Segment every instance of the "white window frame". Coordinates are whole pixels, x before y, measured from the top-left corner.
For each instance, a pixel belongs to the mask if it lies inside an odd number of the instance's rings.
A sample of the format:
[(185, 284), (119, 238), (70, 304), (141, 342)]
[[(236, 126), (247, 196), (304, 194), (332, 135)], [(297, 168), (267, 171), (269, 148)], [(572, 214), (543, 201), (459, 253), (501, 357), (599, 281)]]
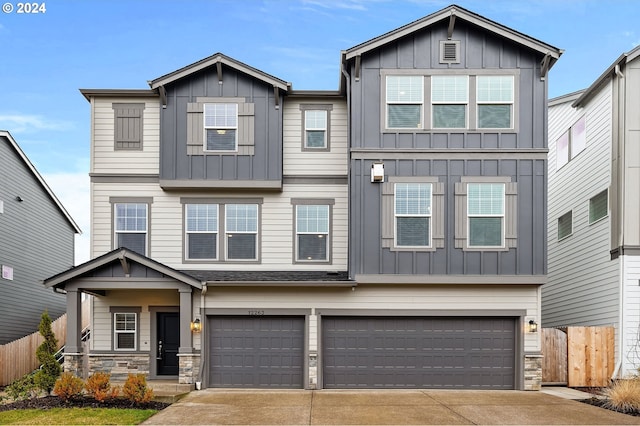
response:
[[(470, 75), (445, 75), (439, 74), (430, 76), (431, 92), (431, 112), (430, 117), (431, 129), (437, 130), (460, 129), (468, 129), (470, 117), (469, 116), (470, 101), (469, 97), (470, 85)], [(440, 78), (459, 78), (465, 80), (466, 96), (466, 100), (434, 100), (435, 91), (434, 90), (434, 82)], [(437, 105), (464, 105), (465, 122), (463, 127), (435, 127), (435, 107)]]
[[(220, 253), (219, 247), (220, 223), (219, 204), (213, 203), (189, 203), (184, 206), (185, 234), (185, 260), (192, 261), (215, 261), (219, 259)], [(197, 231), (199, 230), (191, 231), (189, 229), (189, 217), (188, 210), (194, 206), (203, 206), (214, 207), (215, 212), (216, 230)], [(212, 258), (194, 258), (190, 257), (190, 234), (215, 234), (215, 250), (216, 256)]]
[[(310, 110), (304, 110), (304, 149), (313, 150), (326, 150), (328, 146), (328, 116), (329, 110)], [(323, 146), (308, 146), (308, 131), (323, 131)], [(309, 126), (308, 119), (309, 113), (318, 114), (324, 114), (324, 127), (317, 127)]]
[[(569, 210), (557, 218), (557, 231), (556, 233), (557, 237), (557, 241), (561, 241), (573, 235), (573, 211)], [(571, 228), (568, 234), (561, 236), (560, 235), (560, 220), (566, 216), (568, 215), (570, 217), (571, 221)]]
[[(587, 130), (586, 115), (583, 115), (572, 124), (571, 126), (557, 138), (555, 142), (556, 167), (556, 171), (560, 170), (564, 166), (569, 163), (579, 154), (587, 148)], [(562, 150), (563, 154), (561, 158), (559, 146), (561, 142), (566, 145), (566, 149)], [(578, 133), (577, 129), (581, 128), (582, 131)]]
[[(394, 243), (394, 248), (409, 249), (425, 249), (432, 248), (433, 243), (432, 242), (433, 222), (432, 218), (433, 208), (433, 184), (426, 182), (398, 182), (394, 184)], [(419, 213), (403, 214), (397, 212), (397, 206), (398, 186), (402, 186), (421, 185), (426, 185), (429, 189), (429, 200), (428, 213), (422, 214)], [(398, 245), (398, 226), (397, 219), (400, 217), (423, 217), (427, 219), (428, 226), (427, 245)]]
[[(225, 232), (225, 260), (236, 262), (254, 262), (259, 260), (259, 243), (260, 221), (260, 205), (253, 203), (244, 203), (240, 202), (238, 203), (231, 203), (225, 204), (225, 226), (224, 224)], [(255, 207), (256, 211), (256, 227), (255, 231), (237, 231), (229, 232), (229, 219), (228, 210), (230, 206), (237, 206), (240, 205), (245, 205)], [(230, 258), (229, 255), (228, 240), (233, 236), (230, 234), (251, 234), (255, 235), (255, 257), (243, 259), (244, 258)]]
[[(467, 232), (467, 247), (470, 249), (499, 249), (505, 247), (505, 239), (506, 205), (506, 186), (504, 183), (492, 182), (469, 182), (467, 185)], [(471, 214), (469, 205), (471, 200), (469, 193), (470, 192), (469, 188), (473, 186), (482, 186), (484, 185), (498, 185), (502, 187), (502, 202), (501, 209), (502, 213), (498, 214)], [(493, 217), (497, 217), (501, 218), (501, 240), (500, 245), (471, 245), (471, 235), (472, 231), (471, 226), (471, 218), (482, 218), (484, 217), (490, 218)]]
[[(511, 75), (476, 75), (476, 128), (484, 130), (506, 130), (514, 128), (515, 90), (515, 76)], [(502, 100), (498, 101), (480, 101), (480, 87), (479, 80), (484, 79), (493, 78), (491, 77), (504, 78), (509, 78), (511, 81), (510, 94), (511, 92), (511, 101), (506, 101)], [(484, 105), (510, 105), (509, 127), (480, 127), (480, 107)]]
[[(138, 327), (139, 315), (135, 312), (113, 312), (113, 347), (114, 351), (137, 351), (138, 339)], [(133, 315), (134, 321), (134, 330), (118, 330), (118, 321), (117, 319), (118, 315)], [(118, 334), (132, 334), (133, 336), (134, 348), (120, 348), (118, 345)]]
[[(229, 103), (204, 103), (203, 108), (203, 122), (204, 128), (203, 137), (204, 137), (203, 144), (203, 150), (206, 152), (213, 152), (217, 153), (224, 152), (238, 152), (238, 122), (239, 118), (238, 113), (238, 103)], [(234, 149), (226, 150), (208, 149), (207, 136), (209, 130), (219, 132), (223, 132), (227, 130), (235, 130)], [(222, 124), (213, 126), (213, 125), (207, 126), (207, 110), (211, 108), (218, 108), (223, 106), (225, 109), (231, 107), (235, 110), (235, 124)], [(226, 113), (224, 117), (227, 117)]]
[[(295, 250), (295, 262), (324, 263), (330, 262), (330, 250), (331, 244), (330, 240), (331, 224), (331, 209), (329, 204), (296, 204), (295, 207)], [(316, 231), (312, 232), (308, 231), (303, 232), (298, 230), (299, 210), (301, 208), (316, 207), (322, 207), (326, 208), (327, 218), (327, 227), (326, 231)], [(300, 242), (299, 235), (324, 235), (325, 245), (325, 259), (304, 259), (299, 257), (299, 252)]]
[[(113, 204), (113, 216), (114, 220), (113, 227), (114, 234), (113, 241), (114, 249), (118, 248), (118, 234), (144, 234), (145, 248), (145, 253), (140, 253), (147, 256), (149, 252), (149, 203), (132, 201), (130, 202), (117, 202)], [(137, 230), (125, 230), (127, 229), (120, 230), (118, 226), (118, 206), (122, 205), (133, 205), (144, 206), (145, 210), (145, 227), (144, 231), (136, 229)]]
[[(424, 76), (420, 75), (400, 75), (390, 74), (385, 77), (385, 83), (384, 87), (385, 93), (385, 125), (387, 129), (414, 130), (424, 128), (424, 113), (425, 109), (424, 104)], [(389, 78), (402, 78), (413, 78), (421, 81), (420, 100), (418, 101), (393, 101), (389, 100)], [(389, 124), (389, 105), (420, 105), (420, 110), (419, 117), (420, 121), (416, 127), (391, 127)]]
[[(604, 189), (606, 190), (601, 191), (589, 199), (589, 207), (588, 211), (589, 225), (594, 224), (608, 217), (609, 215), (609, 196), (608, 189)], [(592, 221), (592, 205), (594, 200), (598, 197), (603, 195), (603, 193), (606, 198), (606, 211), (604, 215)]]

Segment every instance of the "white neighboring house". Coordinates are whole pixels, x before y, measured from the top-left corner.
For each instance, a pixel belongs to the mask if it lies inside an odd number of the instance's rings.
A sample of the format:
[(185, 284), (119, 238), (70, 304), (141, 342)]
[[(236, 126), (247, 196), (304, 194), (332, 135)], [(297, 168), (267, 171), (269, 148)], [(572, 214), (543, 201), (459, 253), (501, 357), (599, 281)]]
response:
[(588, 89), (556, 98), (549, 101), (549, 147), (548, 282), (542, 289), (542, 327), (575, 326), (614, 326), (616, 330), (616, 365), (614, 376), (623, 377), (637, 372), (640, 364), (640, 245), (640, 183), (640, 46), (619, 57)]

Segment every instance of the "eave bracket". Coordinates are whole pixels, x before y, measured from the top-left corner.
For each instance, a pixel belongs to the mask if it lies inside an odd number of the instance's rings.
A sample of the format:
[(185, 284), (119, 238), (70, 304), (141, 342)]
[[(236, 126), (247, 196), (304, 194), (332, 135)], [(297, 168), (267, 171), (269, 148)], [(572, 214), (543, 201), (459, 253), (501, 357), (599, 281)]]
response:
[(551, 54), (547, 52), (541, 62), (541, 80), (545, 80), (548, 72), (550, 68), (551, 60)]
[(452, 38), (454, 28), (456, 17), (453, 11), (452, 11), (450, 16), (447, 34), (448, 40), (451, 40)]

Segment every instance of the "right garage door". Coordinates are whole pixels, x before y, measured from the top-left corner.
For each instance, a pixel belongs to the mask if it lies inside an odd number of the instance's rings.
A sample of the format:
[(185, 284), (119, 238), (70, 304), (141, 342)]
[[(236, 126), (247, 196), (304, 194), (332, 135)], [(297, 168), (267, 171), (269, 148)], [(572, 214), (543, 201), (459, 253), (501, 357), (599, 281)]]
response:
[(430, 388), (513, 389), (515, 377), (515, 318), (419, 317), (322, 317), (322, 342), (323, 388)]

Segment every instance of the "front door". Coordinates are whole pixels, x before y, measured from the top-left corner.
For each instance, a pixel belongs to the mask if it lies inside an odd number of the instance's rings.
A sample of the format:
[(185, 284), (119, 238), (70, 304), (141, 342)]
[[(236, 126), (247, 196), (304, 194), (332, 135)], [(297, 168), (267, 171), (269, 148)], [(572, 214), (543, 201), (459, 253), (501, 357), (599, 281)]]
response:
[(178, 312), (159, 312), (157, 315), (157, 375), (168, 375), (177, 376), (179, 371), (178, 366), (178, 350), (180, 342), (180, 335), (179, 331), (180, 315)]

